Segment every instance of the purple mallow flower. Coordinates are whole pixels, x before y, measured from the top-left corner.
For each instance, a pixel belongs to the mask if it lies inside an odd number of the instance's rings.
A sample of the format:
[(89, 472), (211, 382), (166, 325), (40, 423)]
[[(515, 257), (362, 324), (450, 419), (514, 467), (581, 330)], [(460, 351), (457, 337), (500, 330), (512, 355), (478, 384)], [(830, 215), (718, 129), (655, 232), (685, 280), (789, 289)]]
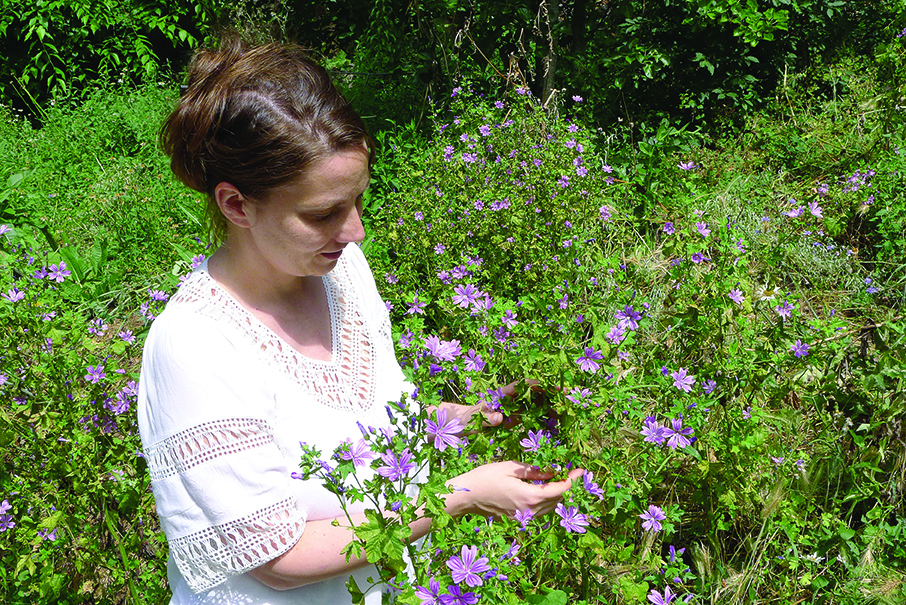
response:
[(456, 339), (449, 341), (439, 339), (439, 337), (432, 335), (425, 339), (425, 345), (432, 357), (439, 361), (453, 361), (462, 354), (460, 342)]
[(447, 422), (447, 410), (442, 408), (437, 411), (437, 421), (427, 420), (426, 425), (426, 432), (434, 438), (433, 444), (439, 451), (443, 451), (448, 447), (455, 447), (459, 445), (460, 439), (458, 436), (464, 428), (461, 422), (456, 417)]
[(790, 303), (785, 301), (782, 305), (775, 306), (774, 311), (784, 320), (790, 319), (792, 312), (796, 307)]
[(798, 358), (801, 358), (807, 356), (810, 348), (808, 344), (804, 343), (797, 339), (791, 348), (791, 352)]
[(428, 587), (417, 586), (415, 594), (421, 600), (419, 605), (439, 605), (440, 603), (439, 592), (440, 588), (439, 584), (434, 577), (429, 578)]
[(567, 507), (562, 503), (558, 503), (555, 509), (556, 514), (561, 517), (560, 524), (563, 527), (569, 532), (578, 533), (585, 533), (589, 522), (586, 515), (578, 512), (578, 508), (574, 506)]
[(576, 359), (576, 363), (579, 364), (581, 370), (587, 372), (595, 373), (600, 366), (597, 362), (603, 359), (603, 353), (594, 349), (593, 347), (585, 347), (583, 355)]
[(693, 376), (687, 373), (686, 369), (681, 367), (678, 371), (674, 371), (670, 375), (674, 380), (673, 385), (677, 388), (686, 392), (691, 392), (692, 386), (696, 382)]
[(348, 449), (345, 449), (340, 452), (341, 459), (353, 462), (354, 467), (366, 466), (375, 456), (364, 439), (359, 439), (357, 442), (348, 444)]
[(16, 286), (4, 293), (0, 294), (0, 296), (10, 302), (14, 303), (23, 300), (25, 297), (25, 291), (20, 291)]
[(449, 594), (443, 595), (440, 598), (441, 605), (475, 605), (479, 600), (480, 596), (473, 592), (467, 592), (463, 593), (461, 587), (454, 585), (452, 585), (447, 588)]
[(70, 276), (71, 274), (70, 270), (66, 269), (66, 263), (62, 260), (58, 265), (56, 264), (50, 265), (48, 273), (48, 278), (52, 281), (59, 283), (65, 282), (65, 278)]
[(689, 427), (683, 427), (683, 422), (682, 415), (671, 420), (672, 427), (665, 427), (665, 436), (667, 439), (666, 445), (672, 449), (683, 448), (691, 444), (693, 442), (687, 437), (693, 434), (693, 429)]
[(412, 461), (414, 457), (408, 449), (405, 449), (398, 458), (391, 450), (380, 455), (385, 465), (377, 468), (377, 474), (392, 481), (396, 481), (407, 475), (416, 468), (416, 464)]
[(673, 600), (677, 597), (677, 594), (672, 592), (669, 586), (667, 586), (662, 593), (653, 588), (647, 596), (648, 600), (654, 605), (670, 605)]
[(94, 384), (99, 382), (106, 377), (103, 365), (98, 365), (96, 366), (87, 366), (87, 374), (85, 375), (85, 379)]
[(452, 302), (462, 308), (466, 308), (477, 301), (483, 294), (478, 288), (470, 284), (462, 284), (454, 287), (454, 295), (452, 298)]
[(643, 422), (643, 427), (641, 433), (645, 437), (643, 441), (659, 444), (664, 442), (666, 438), (666, 433), (667, 429), (659, 424), (654, 416), (648, 416)]
[(645, 531), (658, 532), (663, 529), (661, 522), (667, 519), (663, 509), (655, 505), (650, 505), (648, 511), (638, 516), (643, 520), (642, 526)]
[(744, 300), (744, 295), (739, 289), (735, 288), (730, 291), (728, 295), (731, 300), (737, 305), (741, 306)]
[(523, 510), (517, 510), (515, 514), (515, 518), (520, 524), (522, 530), (525, 530), (530, 522), (534, 517), (533, 512), (529, 509)]
[(548, 442), (548, 437), (546, 433), (542, 428), (537, 431), (533, 431), (529, 430), (529, 434), (528, 438), (524, 438), (520, 441), (520, 445), (527, 451), (532, 452), (538, 451), (544, 443)]
[(642, 318), (642, 314), (639, 312), (634, 310), (632, 305), (628, 305), (622, 310), (616, 312), (615, 317), (618, 321), (618, 326), (629, 329), (630, 331), (634, 331), (638, 329), (638, 321)]
[(486, 367), (486, 363), (482, 358), (480, 354), (473, 349), (470, 349), (465, 357), (465, 371), (473, 371), (480, 372)]
[(409, 307), (406, 313), (407, 315), (420, 314), (424, 314), (424, 310), (423, 310), (426, 305), (426, 303), (419, 301), (417, 293), (413, 298), (413, 301), (410, 303), (406, 303)]
[(477, 546), (470, 546), (463, 545), (459, 555), (454, 555), (447, 560), (446, 564), (452, 573), (452, 580), (458, 584), (465, 582), (468, 586), (473, 587), (481, 586), (484, 582), (480, 574), (490, 570), (487, 557), (479, 557)]

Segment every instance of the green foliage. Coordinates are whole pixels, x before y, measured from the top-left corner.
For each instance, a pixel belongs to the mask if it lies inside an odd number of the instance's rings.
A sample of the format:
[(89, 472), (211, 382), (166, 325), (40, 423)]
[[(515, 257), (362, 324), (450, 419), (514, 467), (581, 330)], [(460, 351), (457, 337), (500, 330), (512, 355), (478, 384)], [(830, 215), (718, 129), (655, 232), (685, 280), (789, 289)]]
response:
[(3, 121), (5, 151), (0, 160), (0, 178), (10, 183), (0, 194), (0, 220), (12, 226), (33, 226), (39, 229), (52, 250), (68, 243), (80, 250), (96, 250), (85, 270), (94, 282), (99, 303), (107, 292), (114, 297), (126, 282), (134, 288), (146, 287), (148, 276), (168, 272), (181, 257), (175, 243), (187, 249), (195, 245), (201, 230), (202, 199), (176, 182), (156, 144), (158, 127), (174, 102), (174, 90), (155, 85), (137, 90), (122, 88), (96, 90), (79, 108), (49, 107), (43, 128), (35, 129), (24, 120), (8, 118)]
[(152, 83), (171, 60), (181, 65), (188, 50), (198, 45), (215, 16), (207, 3), (193, 0), (158, 0), (150, 2), (131, 0), (47, 0), (31, 1), (13, 0), (6, 3), (0, 18), (0, 56), (4, 57), (0, 71), (0, 103), (20, 106), (39, 116), (44, 105), (52, 99), (57, 102), (74, 98), (97, 81), (125, 80)]

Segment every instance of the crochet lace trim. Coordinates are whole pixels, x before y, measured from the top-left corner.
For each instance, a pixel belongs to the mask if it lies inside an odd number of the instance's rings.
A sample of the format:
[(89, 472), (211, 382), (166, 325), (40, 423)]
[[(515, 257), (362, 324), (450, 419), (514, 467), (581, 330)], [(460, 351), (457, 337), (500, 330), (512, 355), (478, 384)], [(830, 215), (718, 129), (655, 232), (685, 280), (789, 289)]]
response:
[(283, 501), (237, 520), (208, 528), (185, 537), (168, 541), (170, 553), (191, 590), (197, 593), (217, 586), (232, 576), (249, 571), (281, 555), (293, 547), (304, 531), (305, 522), (291, 497)]
[[(246, 338), (263, 361), (288, 376), (321, 403), (335, 409), (347, 411), (359, 411), (369, 409), (375, 400), (375, 354), (372, 334), (360, 312), (354, 289), (351, 285), (346, 262), (342, 257), (336, 268), (323, 279), (330, 311), (333, 349), (330, 361), (315, 360), (301, 354), (232, 298), (210, 275), (206, 263), (193, 273), (183, 284), (167, 306), (184, 307), (220, 322), (232, 325)], [(382, 321), (377, 331), (379, 335), (389, 331), (389, 322)]]
[(156, 482), (185, 472), (198, 465), (231, 454), (274, 443), (274, 434), (269, 424), (263, 420), (253, 419), (225, 419), (201, 424), (176, 434), (148, 448), (144, 453), (152, 481)]

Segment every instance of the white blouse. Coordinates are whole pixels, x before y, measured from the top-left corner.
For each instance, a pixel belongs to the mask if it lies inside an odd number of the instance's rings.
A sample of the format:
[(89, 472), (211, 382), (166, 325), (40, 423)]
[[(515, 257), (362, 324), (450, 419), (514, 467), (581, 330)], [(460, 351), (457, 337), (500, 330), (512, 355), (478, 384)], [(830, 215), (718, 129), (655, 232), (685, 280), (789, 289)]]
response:
[[(385, 404), (411, 392), (394, 355), (388, 314), (361, 249), (350, 244), (333, 270), (323, 278), (329, 303), (333, 344), (332, 359), (327, 362), (306, 358), (258, 320), (212, 279), (205, 263), (187, 279), (152, 326), (145, 344), (139, 393), (138, 422), (160, 522), (169, 544), (168, 578), (173, 595), (171, 605), (206, 603), (229, 604), (350, 604), (344, 575), (289, 591), (274, 591), (245, 573), (289, 550), (304, 532), (306, 520), (330, 519), (343, 515), (337, 498), (316, 479), (305, 481), (292, 478), (301, 458), (300, 442), (319, 448), (325, 460), (343, 440), (362, 437), (356, 422), (379, 428), (390, 424)], [(378, 574), (371, 565), (352, 573), (363, 591)], [(368, 592), (365, 603), (381, 603), (379, 587)], [(349, 512), (361, 512), (362, 504), (355, 504)]]

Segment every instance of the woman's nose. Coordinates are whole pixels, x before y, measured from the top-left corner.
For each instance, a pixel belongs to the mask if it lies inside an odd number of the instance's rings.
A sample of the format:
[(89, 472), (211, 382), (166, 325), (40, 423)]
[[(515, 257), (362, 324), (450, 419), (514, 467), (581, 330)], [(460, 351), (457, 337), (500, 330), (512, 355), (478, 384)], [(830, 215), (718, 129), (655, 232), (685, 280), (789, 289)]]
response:
[(360, 213), (357, 208), (353, 208), (348, 214), (344, 222), (338, 239), (344, 242), (353, 242), (357, 243), (363, 241), (365, 237), (365, 232)]

